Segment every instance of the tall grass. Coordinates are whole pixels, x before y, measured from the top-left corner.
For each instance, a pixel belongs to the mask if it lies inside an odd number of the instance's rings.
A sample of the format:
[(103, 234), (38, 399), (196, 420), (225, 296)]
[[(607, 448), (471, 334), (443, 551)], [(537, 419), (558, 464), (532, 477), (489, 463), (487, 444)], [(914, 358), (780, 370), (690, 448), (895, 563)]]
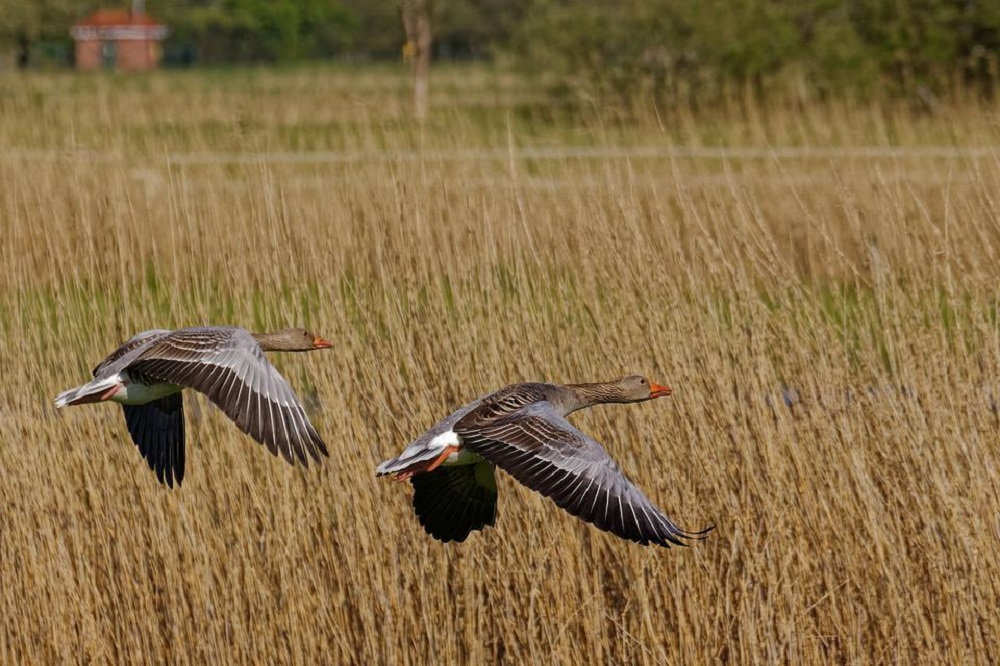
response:
[[(436, 80), (435, 118), (422, 128), (408, 122), (405, 77), (321, 70), (114, 77), (5, 77), (0, 105), (0, 348), (5, 388), (0, 394), (0, 661), (397, 663), (760, 662), (995, 662), (1000, 652), (1000, 518), (997, 279), (1000, 250), (1000, 150), (995, 149), (996, 108), (974, 106), (918, 117), (907, 109), (834, 103), (808, 108), (742, 106), (736, 111), (610, 121), (599, 111), (550, 110), (529, 86), (476, 70), (447, 71)], [(603, 442), (631, 478), (684, 527), (719, 526), (709, 539), (689, 549), (647, 549), (604, 535), (503, 476), (497, 527), (446, 546), (425, 536), (411, 512), (408, 486), (374, 480), (372, 468), (464, 400), (517, 380), (591, 381), (633, 372), (673, 385), (674, 397), (637, 407), (594, 409), (573, 419)], [(270, 456), (200, 398), (188, 397), (188, 474), (180, 490), (161, 488), (135, 451), (116, 406), (90, 406), (55, 412), (51, 397), (80, 381), (117, 343), (140, 329), (226, 322), (260, 330), (304, 323), (337, 343), (332, 353), (272, 358), (303, 396), (332, 453), (326, 464), (303, 471)]]

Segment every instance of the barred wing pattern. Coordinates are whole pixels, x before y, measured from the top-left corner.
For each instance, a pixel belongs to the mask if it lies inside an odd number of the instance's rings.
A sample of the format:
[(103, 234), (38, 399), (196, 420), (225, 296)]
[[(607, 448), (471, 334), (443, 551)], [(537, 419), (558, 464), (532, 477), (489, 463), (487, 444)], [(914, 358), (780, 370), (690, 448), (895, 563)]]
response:
[(159, 329), (153, 329), (138, 333), (126, 341), (93, 369), (93, 377), (98, 378), (108, 377), (115, 374), (127, 366), (130, 361), (142, 353), (146, 347), (153, 344), (158, 340), (171, 334), (171, 330)]
[(246, 330), (227, 327), (183, 329), (162, 337), (128, 365), (128, 372), (196, 390), (204, 394), (230, 417), (240, 429), (267, 447), (273, 455), (281, 454), (290, 464), (296, 459), (308, 467), (307, 453), (317, 460), (328, 453), (326, 446), (310, 422), (291, 387), (275, 368), (267, 360), (257, 341)]
[(520, 383), (508, 386), (486, 396), (480, 400), (479, 406), (460, 421), (467, 423), (487, 423), (494, 420), (511, 416), (532, 405), (547, 400), (548, 396), (546, 390), (553, 387), (538, 383)]
[(572, 514), (620, 537), (645, 545), (652, 543), (662, 546), (685, 545), (682, 539), (702, 539), (712, 528), (693, 533), (682, 530), (661, 511), (635, 486), (628, 480), (600, 444), (574, 427), (544, 400), (494, 419), (481, 419), (477, 409), (463, 419), (454, 427), (467, 448), (502, 468), (524, 485), (550, 498), (560, 507)]

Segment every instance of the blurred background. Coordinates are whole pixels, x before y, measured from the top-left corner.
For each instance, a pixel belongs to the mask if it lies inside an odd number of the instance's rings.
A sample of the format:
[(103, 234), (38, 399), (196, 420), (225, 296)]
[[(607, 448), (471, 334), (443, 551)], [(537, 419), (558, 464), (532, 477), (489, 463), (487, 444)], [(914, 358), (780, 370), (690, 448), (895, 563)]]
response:
[[(997, 89), (1000, 52), (1000, 3), (982, 0), (808, 0), (792, 3), (775, 0), (584, 0), (376, 0), (190, 0), (134, 2), (107, 0), (6, 0), (0, 19), (0, 67), (32, 70), (91, 66), (73, 45), (87, 26), (152, 23), (166, 28), (153, 37), (159, 44), (158, 62), (168, 68), (331, 61), (346, 63), (392, 61), (412, 55), (418, 42), (404, 26), (408, 10), (427, 14), (432, 40), (428, 53), (434, 61), (481, 61), (499, 64), (520, 72), (559, 78), (557, 84), (590, 94), (619, 95), (653, 92), (670, 99), (708, 103), (730, 84), (749, 84), (758, 88), (781, 85), (797, 88), (801, 94), (835, 94), (846, 89), (870, 93), (883, 89), (915, 97), (925, 105), (959, 87), (971, 86), (989, 96)], [(116, 66), (107, 52), (101, 65)], [(128, 17), (145, 13), (150, 22)]]

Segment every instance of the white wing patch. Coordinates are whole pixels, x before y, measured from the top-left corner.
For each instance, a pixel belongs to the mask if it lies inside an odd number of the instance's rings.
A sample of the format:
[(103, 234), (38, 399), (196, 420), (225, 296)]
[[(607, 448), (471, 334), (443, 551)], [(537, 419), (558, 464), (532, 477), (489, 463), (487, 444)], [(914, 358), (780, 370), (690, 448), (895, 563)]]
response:
[(430, 450), (435, 450), (439, 451), (449, 446), (461, 446), (462, 442), (461, 438), (453, 430), (449, 430), (435, 437), (428, 443), (427, 448)]

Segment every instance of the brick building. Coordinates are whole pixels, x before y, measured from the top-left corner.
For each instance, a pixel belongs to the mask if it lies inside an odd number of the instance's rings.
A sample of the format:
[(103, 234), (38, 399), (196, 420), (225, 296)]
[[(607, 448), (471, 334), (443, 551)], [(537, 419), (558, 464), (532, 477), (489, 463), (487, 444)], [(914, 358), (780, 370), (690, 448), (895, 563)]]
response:
[(140, 10), (108, 10), (99, 10), (73, 26), (71, 34), (75, 42), (76, 67), (80, 70), (93, 70), (101, 68), (137, 71), (155, 68), (159, 63), (161, 55), (161, 41), (167, 36), (168, 28)]

